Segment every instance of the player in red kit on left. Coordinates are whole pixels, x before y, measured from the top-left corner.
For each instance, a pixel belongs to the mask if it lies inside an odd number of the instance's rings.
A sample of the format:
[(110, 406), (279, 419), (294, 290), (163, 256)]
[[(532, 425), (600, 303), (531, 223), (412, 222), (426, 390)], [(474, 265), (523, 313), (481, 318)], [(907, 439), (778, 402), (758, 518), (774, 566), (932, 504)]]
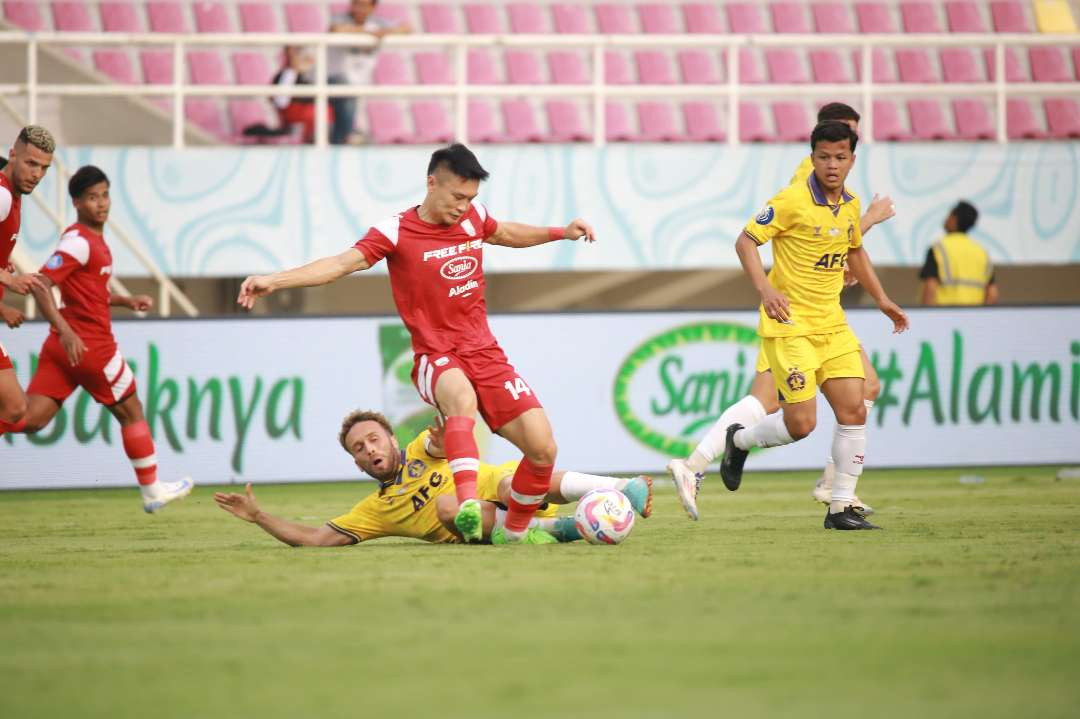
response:
[(125, 297), (111, 295), (108, 284), (112, 273), (112, 257), (103, 235), (111, 204), (108, 178), (98, 167), (84, 166), (70, 178), (69, 193), (77, 212), (77, 222), (65, 230), (53, 255), (48, 259), (39, 276), (45, 285), (59, 287), (62, 300), (60, 313), (87, 345), (86, 352), (76, 364), (70, 361), (55, 326), (41, 348), (38, 367), (27, 389), (28, 407), (25, 418), (25, 432), (35, 432), (45, 427), (59, 410), (62, 403), (80, 386), (114, 415), (120, 423), (123, 447), (133, 467), (141, 492), (145, 511), (152, 513), (189, 494), (194, 486), (190, 477), (173, 482), (158, 480), (156, 451), (136, 390), (134, 375), (119, 350), (111, 329), (110, 305), (118, 305), (141, 311), (152, 308), (152, 299), (144, 295)]

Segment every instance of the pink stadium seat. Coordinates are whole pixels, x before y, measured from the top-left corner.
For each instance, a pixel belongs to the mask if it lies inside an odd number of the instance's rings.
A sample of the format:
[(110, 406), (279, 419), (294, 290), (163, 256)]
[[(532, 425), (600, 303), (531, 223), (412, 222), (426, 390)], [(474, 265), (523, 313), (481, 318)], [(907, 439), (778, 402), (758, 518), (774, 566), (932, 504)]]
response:
[(614, 3), (598, 3), (594, 7), (598, 31), (605, 34), (629, 34), (638, 32), (628, 6)]
[(1006, 111), (1006, 123), (1008, 139), (1042, 139), (1047, 135), (1036, 117), (1029, 102), (1025, 99), (1014, 98), (1007, 100)]
[(226, 84), (230, 82), (226, 72), (226, 67), (220, 52), (215, 49), (212, 50), (192, 50), (187, 52), (187, 61), (190, 77), (193, 84), (210, 85)]
[(454, 84), (454, 69), (451, 59), (446, 53), (438, 51), (422, 51), (414, 54), (413, 58), (415, 71), (419, 82), (426, 85), (435, 84)]
[[(237, 138), (241, 141), (245, 139), (240, 135), (246, 127), (260, 124), (269, 127), (274, 127), (278, 125), (278, 120), (274, 115), (269, 104), (262, 100), (254, 98), (232, 98), (227, 101), (227, 113), (234, 136), (241, 136)], [(282, 140), (287, 141), (296, 141), (287, 137), (278, 139), (272, 144), (282, 144)]]
[(777, 134), (777, 140), (785, 142), (801, 142), (808, 141), (813, 127), (813, 123), (804, 103), (797, 101), (782, 101), (772, 103), (772, 111)]
[(647, 85), (660, 84), (674, 84), (676, 80), (670, 59), (664, 51), (652, 50), (639, 50), (634, 53), (635, 62), (637, 67), (639, 83)]
[(856, 33), (853, 18), (846, 4), (838, 2), (817, 2), (812, 4), (812, 12), (816, 28), (819, 33), (852, 34)]
[(632, 126), (629, 112), (624, 102), (608, 101), (605, 104), (605, 136), (608, 141), (636, 141), (637, 135)]
[(549, 52), (547, 57), (549, 73), (553, 83), (560, 84), (586, 84), (591, 83), (592, 79), (580, 52), (575, 50), (559, 50)]
[(405, 116), (401, 105), (398, 101), (383, 99), (371, 99), (366, 102), (365, 109), (367, 124), (372, 140), (378, 144), (406, 143), (412, 141), (412, 134), (406, 125)]
[(590, 34), (592, 31), (586, 9), (583, 4), (573, 3), (556, 3), (551, 6), (556, 30), (560, 34)]
[(462, 30), (462, 25), (458, 8), (454, 5), (442, 3), (425, 3), (420, 5), (420, 13), (423, 30), (430, 34), (459, 34)]
[[(873, 71), (872, 78), (874, 83), (895, 83), (897, 79), (895, 67), (891, 57), (882, 48), (873, 48), (872, 53), (872, 63)], [(855, 67), (857, 82), (862, 80), (862, 50), (854, 50), (852, 54)]]
[(438, 143), (447, 143), (454, 137), (449, 114), (445, 102), (438, 100), (417, 100), (410, 105), (410, 111), (415, 131), (414, 142), (433, 144)]
[(263, 2), (241, 2), (238, 7), (242, 32), (276, 33), (281, 31), (277, 10), (277, 6)]
[(950, 83), (975, 83), (984, 81), (975, 52), (969, 48), (943, 48), (940, 52), (940, 58), (944, 81)]
[(945, 2), (945, 8), (950, 32), (979, 33), (988, 32), (986, 24), (977, 4), (972, 0), (954, 0)]
[(638, 14), (641, 27), (644, 32), (652, 34), (680, 34), (683, 30), (680, 25), (673, 6), (665, 3), (646, 3), (638, 6)]
[(739, 106), (739, 137), (741, 142), (763, 142), (772, 140), (774, 136), (770, 132), (767, 127), (762, 110), (760, 105), (754, 102), (742, 101)]
[(192, 4), (195, 20), (196, 31), (202, 33), (225, 33), (234, 32), (232, 21), (223, 2), (208, 2), (200, 0)]
[(765, 17), (761, 6), (753, 2), (733, 2), (726, 5), (728, 24), (731, 32), (737, 34), (762, 34), (770, 32), (765, 23)]
[[(411, 28), (415, 27), (409, 6), (399, 3), (383, 2), (379, 2), (374, 11), (373, 16), (377, 18), (388, 22), (392, 25), (397, 26), (407, 25)], [(341, 12), (347, 12), (347, 4)]]
[(912, 99), (907, 103), (913, 137), (917, 140), (946, 140), (953, 139), (954, 133), (950, 130), (940, 101), (936, 99)]
[(92, 32), (96, 30), (87, 4), (83, 2), (52, 2), (52, 8), (54, 29), (63, 32)]
[(38, 32), (46, 29), (45, 20), (41, 12), (40, 2), (24, 2), (8, 0), (4, 2), (4, 16), (7, 21), (19, 28), (30, 31)]
[(500, 83), (494, 60), (490, 50), (475, 48), (469, 50), (467, 54), (467, 80), (469, 84), (488, 85)]
[(819, 50), (810, 50), (810, 60), (814, 81), (818, 83), (850, 83), (854, 81), (849, 64), (845, 64), (842, 54), (835, 50)]
[(400, 85), (413, 84), (408, 69), (403, 53), (383, 50), (377, 54), (372, 74), (372, 80), (375, 85)]
[(1074, 68), (1076, 75), (1077, 80), (1080, 80), (1080, 47), (1074, 47), (1071, 52), (1073, 63)]
[(312, 4), (305, 2), (289, 2), (284, 5), (287, 31), (298, 33), (319, 33), (326, 32), (329, 26), (329, 21), (323, 6), (319, 4)]
[(501, 102), (501, 108), (506, 137), (509, 142), (541, 142), (544, 138), (536, 120), (536, 116), (530, 101), (523, 99), (508, 99)]
[(139, 57), (142, 70), (144, 83), (157, 85), (162, 84), (173, 84), (173, 54), (171, 50), (141, 50)]
[(629, 62), (626, 55), (621, 52), (607, 50), (604, 54), (604, 72), (606, 84), (618, 84), (622, 85), (635, 83), (635, 79), (632, 75)]
[(1062, 98), (1044, 100), (1049, 136), (1054, 139), (1080, 138), (1080, 107), (1075, 100)]
[(191, 98), (185, 101), (185, 118), (203, 130), (220, 139), (226, 139), (230, 134), (227, 127), (226, 117), (220, 101), (212, 98)]
[(899, 111), (895, 103), (888, 100), (873, 100), (873, 132), (875, 140), (884, 141), (902, 141), (911, 139), (911, 134), (905, 127)]
[[(740, 47), (738, 51), (739, 65), (739, 84), (762, 84), (766, 82), (765, 76), (759, 56), (751, 48), (745, 47)], [(723, 56), (726, 67), (726, 53)]]
[(683, 16), (685, 28), (688, 33), (707, 34), (719, 34), (725, 31), (715, 3), (692, 2), (683, 5)]
[(582, 116), (580, 105), (570, 100), (550, 100), (545, 103), (545, 111), (550, 129), (548, 140), (555, 142), (575, 142), (592, 140), (592, 135), (584, 123)]
[(705, 101), (691, 101), (683, 104), (683, 114), (687, 140), (698, 142), (726, 141), (726, 128), (722, 125), (717, 107), (714, 103)]
[(864, 33), (882, 34), (897, 33), (897, 28), (891, 8), (886, 3), (878, 1), (864, 1), (854, 3), (860, 31)]
[(1035, 82), (1069, 82), (1074, 80), (1072, 71), (1068, 66), (1068, 60), (1061, 47), (1044, 46), (1029, 48), (1029, 59), (1032, 77)]
[(536, 52), (529, 50), (507, 50), (504, 54), (507, 81), (511, 84), (534, 85), (546, 84), (539, 56)]
[(677, 53), (677, 58), (683, 83), (690, 84), (717, 84), (721, 81), (716, 62), (709, 50), (682, 50)]
[(497, 34), (503, 32), (503, 28), (496, 5), (470, 3), (463, 6), (468, 33), (477, 34)]
[(996, 136), (996, 130), (988, 108), (984, 101), (976, 99), (958, 99), (952, 101), (952, 106), (955, 123), (957, 129), (956, 138), (960, 140), (993, 140)]
[(101, 2), (99, 8), (100, 12), (102, 29), (107, 32), (119, 32), (136, 33), (145, 31), (141, 16), (137, 11), (134, 3), (125, 1), (113, 1), (111, 2)]
[(139, 80), (135, 72), (131, 57), (126, 50), (106, 49), (98, 49), (93, 51), (92, 57), (96, 70), (118, 83), (127, 84), (137, 84)]
[[(1005, 47), (1005, 77), (1008, 82), (1027, 82), (1030, 78), (1026, 73), (1019, 56), (1013, 47)], [(986, 48), (983, 53), (987, 71), (988, 80), (993, 81), (996, 79), (995, 68), (995, 50), (992, 48)]]
[(938, 79), (933, 68), (930, 56), (925, 50), (917, 49), (901, 49), (896, 51), (896, 57), (900, 80), (904, 82), (915, 83), (937, 83)]
[(1003, 0), (990, 2), (991, 15), (996, 32), (1015, 33), (1027, 33), (1032, 32), (1032, 27), (1029, 23), (1022, 4), (1014, 0)]
[(536, 34), (542, 34), (550, 32), (549, 20), (545, 8), (535, 4), (527, 3), (512, 3), (507, 6), (511, 31), (515, 33)]
[[(152, 1), (145, 4), (149, 20), (149, 27), (152, 32), (175, 33), (188, 33), (190, 29), (185, 11), (186, 7), (177, 2)], [(219, 106), (216, 111), (209, 109), (200, 110), (200, 117), (207, 117), (215, 116), (220, 119), (222, 114)], [(209, 108), (205, 103), (202, 107)]]
[(811, 31), (804, 4), (796, 2), (773, 2), (770, 8), (774, 32), (786, 33), (809, 34)]
[(908, 33), (938, 33), (942, 32), (938, 11), (938, 3), (922, 1), (901, 2), (900, 7), (904, 30)]
[(806, 83), (810, 81), (806, 68), (805, 61), (797, 50), (778, 48), (770, 48), (765, 50), (765, 56), (771, 82), (778, 84), (801, 83)]
[(265, 52), (248, 50), (234, 52), (232, 56), (232, 62), (236, 83), (242, 85), (264, 85), (270, 83), (275, 74), (275, 70)]
[(650, 142), (661, 142), (674, 141), (681, 138), (681, 134), (677, 127), (677, 122), (673, 106), (669, 103), (664, 101), (644, 101), (637, 104), (637, 112), (640, 131), (639, 140)]
[(505, 139), (502, 132), (497, 123), (494, 109), (490, 101), (484, 100), (470, 99), (467, 106), (467, 131), (470, 142), (498, 142)]

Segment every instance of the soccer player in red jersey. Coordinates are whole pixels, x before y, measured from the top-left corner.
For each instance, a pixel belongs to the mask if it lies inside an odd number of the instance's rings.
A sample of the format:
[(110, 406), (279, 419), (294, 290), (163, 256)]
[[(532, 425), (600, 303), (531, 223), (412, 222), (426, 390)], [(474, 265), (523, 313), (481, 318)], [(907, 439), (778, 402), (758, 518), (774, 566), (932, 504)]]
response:
[(120, 423), (124, 449), (133, 467), (141, 491), (144, 509), (151, 513), (190, 493), (194, 483), (189, 477), (171, 483), (158, 480), (155, 447), (137, 394), (134, 376), (120, 352), (111, 329), (110, 305), (118, 305), (141, 311), (149, 310), (154, 302), (146, 295), (123, 297), (111, 295), (108, 285), (112, 270), (112, 257), (103, 235), (111, 204), (108, 178), (98, 167), (86, 166), (79, 169), (69, 180), (69, 192), (77, 212), (77, 222), (65, 230), (55, 251), (41, 270), (40, 278), (47, 287), (59, 286), (62, 300), (61, 314), (87, 343), (86, 352), (77, 363), (70, 362), (55, 326), (41, 348), (38, 367), (27, 390), (28, 400), (24, 432), (35, 432), (45, 427), (57, 413), (62, 403), (80, 386), (114, 415)]
[(532, 389), (514, 369), (489, 329), (484, 295), (485, 283), (482, 266), (484, 243), (521, 248), (563, 239), (594, 241), (593, 228), (578, 218), (565, 227), (545, 228), (494, 220), (482, 204), (474, 202), (480, 183), (489, 176), (466, 146), (455, 144), (434, 152), (428, 165), (426, 195), (423, 202), (375, 224), (356, 245), (335, 256), (323, 258), (295, 269), (245, 279), (237, 303), (249, 310), (257, 299), (281, 289), (322, 285), (371, 266), (386, 257), (395, 304), (411, 336), (415, 356), (412, 379), (421, 397), (446, 415), (444, 446), (454, 478), (459, 509), (454, 522), (467, 542), (481, 540), (481, 507), (475, 496), (480, 455), (473, 435), (474, 419), (477, 409), (490, 428), (518, 447), (524, 455), (512, 479), (505, 529), (492, 536), (493, 543), (532, 543), (541, 537), (527, 525), (548, 491), (557, 450), (548, 418)]

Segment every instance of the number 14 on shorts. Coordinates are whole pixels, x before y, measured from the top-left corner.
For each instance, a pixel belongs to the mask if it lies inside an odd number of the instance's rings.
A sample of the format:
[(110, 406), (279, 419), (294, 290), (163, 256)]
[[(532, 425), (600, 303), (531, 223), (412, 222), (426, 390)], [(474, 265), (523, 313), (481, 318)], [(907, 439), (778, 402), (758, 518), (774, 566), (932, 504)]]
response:
[(519, 399), (523, 395), (532, 395), (532, 391), (521, 377), (515, 377), (513, 381), (508, 380), (504, 383), (504, 387), (512, 396), (515, 401)]

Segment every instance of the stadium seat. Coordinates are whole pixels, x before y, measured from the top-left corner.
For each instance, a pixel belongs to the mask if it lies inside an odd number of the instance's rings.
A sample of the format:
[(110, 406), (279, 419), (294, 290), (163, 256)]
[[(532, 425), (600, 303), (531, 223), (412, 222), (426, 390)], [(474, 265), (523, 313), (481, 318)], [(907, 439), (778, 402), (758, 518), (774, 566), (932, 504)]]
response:
[(772, 110), (777, 140), (784, 142), (803, 142), (808, 141), (813, 127), (813, 123), (804, 103), (800, 101), (781, 101), (772, 103)]
[(948, 140), (954, 138), (954, 133), (950, 130), (940, 101), (936, 99), (913, 99), (907, 103), (913, 137), (917, 140)]
[(550, 29), (547, 14), (541, 6), (529, 3), (512, 3), (507, 6), (510, 28), (513, 33), (536, 34), (548, 33)]
[(845, 64), (843, 57), (837, 50), (822, 50), (810, 50), (810, 60), (814, 81), (818, 83), (850, 83), (854, 81), (849, 64)]
[[(873, 48), (872, 52), (873, 82), (883, 84), (897, 82), (897, 77), (895, 67), (891, 57), (882, 48)], [(852, 52), (857, 82), (862, 80), (862, 50), (856, 50)]]
[(219, 139), (228, 139), (230, 135), (226, 118), (221, 102), (217, 99), (200, 97), (185, 100), (185, 119)]
[(983, 16), (976, 2), (972, 0), (954, 0), (945, 3), (946, 14), (950, 31), (966, 33), (987, 33), (988, 29)]
[(605, 83), (621, 85), (632, 84), (636, 81), (631, 72), (630, 65), (626, 55), (621, 52), (608, 50), (604, 52), (604, 69)]
[(710, 51), (702, 50), (682, 50), (677, 53), (677, 60), (680, 70), (682, 82), (688, 84), (718, 84), (721, 80), (717, 65)]
[(1044, 104), (1047, 119), (1048, 135), (1054, 139), (1063, 139), (1080, 138), (1080, 107), (1075, 100), (1063, 98), (1045, 99)]
[(52, 2), (53, 23), (54, 29), (61, 32), (93, 32), (97, 29), (92, 21), (88, 5), (84, 2)]
[(896, 104), (888, 100), (873, 100), (873, 137), (879, 141), (905, 141), (911, 139), (911, 133), (906, 129)]
[(394, 100), (376, 99), (370, 99), (365, 102), (365, 112), (367, 119), (367, 125), (372, 140), (378, 144), (397, 144), (411, 142), (412, 134), (406, 126), (405, 117), (400, 103)]
[(503, 32), (503, 26), (496, 5), (470, 3), (463, 6), (467, 31), (472, 34), (498, 34)]
[(322, 5), (303, 2), (287, 2), (284, 6), (286, 25), (289, 32), (300, 33), (319, 33), (326, 32), (329, 26), (329, 20)]
[[(412, 19), (411, 5), (397, 3), (381, 2), (377, 5), (372, 15), (376, 18), (385, 21), (394, 26), (400, 26), (404, 25), (414, 29), (416, 26)], [(336, 12), (333, 14), (342, 14), (347, 12), (347, 4), (342, 7), (341, 12)]]
[(108, 1), (100, 3), (99, 7), (101, 24), (102, 29), (106, 32), (118, 32), (137, 33), (145, 30), (141, 14), (137, 12), (134, 3), (125, 1)]
[(1063, 0), (1034, 0), (1036, 27), (1041, 33), (1073, 33), (1077, 31), (1076, 23), (1068, 3)]
[(215, 49), (191, 50), (187, 52), (187, 60), (189, 75), (193, 84), (200, 85), (222, 85), (230, 83), (221, 53)]
[(760, 5), (752, 2), (731, 2), (726, 5), (728, 24), (731, 32), (737, 34), (762, 34), (770, 32), (765, 23), (765, 17)]
[[(765, 76), (759, 56), (752, 48), (746, 47), (740, 47), (738, 50), (739, 68), (739, 84), (762, 84), (766, 82)], [(727, 53), (722, 56), (722, 61), (726, 67)]]
[(656, 34), (678, 34), (683, 32), (673, 6), (669, 4), (659, 3), (647, 3), (638, 6), (638, 15), (641, 28), (645, 33)]
[(581, 51), (573, 50), (555, 50), (548, 53), (547, 58), (549, 73), (553, 83), (560, 84), (588, 84), (592, 82), (592, 78), (582, 57)]
[(846, 4), (838, 2), (816, 2), (811, 5), (816, 30), (820, 33), (852, 34), (856, 32), (853, 18)]
[(244, 85), (261, 85), (270, 84), (275, 74), (275, 69), (266, 53), (261, 51), (247, 50), (234, 52), (232, 56), (232, 63), (234, 74), (237, 84)]
[(384, 50), (377, 53), (372, 73), (372, 80), (374, 85), (402, 85), (413, 84), (404, 53)]
[(1080, 46), (1072, 48), (1071, 55), (1076, 76), (1077, 80), (1080, 80)]
[(715, 103), (706, 101), (690, 101), (683, 104), (683, 114), (686, 131), (686, 138), (691, 141), (703, 142), (726, 141), (726, 129), (721, 122), (719, 113)]
[(507, 79), (510, 84), (533, 85), (546, 84), (547, 80), (544, 76), (539, 57), (537, 53), (531, 50), (523, 49), (505, 50), (504, 59)]
[(611, 101), (605, 101), (605, 136), (608, 142), (631, 141), (637, 140), (637, 134), (632, 126), (629, 113), (625, 104), (621, 102)]
[[(230, 98), (227, 102), (227, 114), (235, 141), (240, 142), (252, 142), (241, 134), (247, 128), (254, 125), (263, 125), (267, 127), (278, 127), (278, 120), (272, 110), (269, 103), (263, 100), (254, 98)], [(272, 144), (298, 143), (300, 139), (299, 131), (296, 135), (273, 138)]]
[(551, 6), (556, 31), (561, 34), (588, 34), (592, 32), (585, 6), (578, 3), (556, 3)]
[(467, 80), (469, 84), (484, 85), (500, 84), (495, 62), (490, 51), (486, 49), (474, 48), (467, 51)]
[[(1004, 49), (1005, 55), (1005, 77), (1008, 82), (1027, 82), (1030, 78), (1026, 73), (1019, 56), (1013, 47), (1007, 47)], [(984, 59), (987, 70), (987, 77), (990, 82), (996, 80), (995, 67), (995, 51), (992, 47), (984, 50)]]
[(996, 136), (996, 130), (989, 110), (984, 100), (974, 99), (957, 99), (952, 101), (952, 106), (956, 129), (956, 138), (960, 140), (993, 140)]
[(810, 81), (805, 62), (801, 55), (801, 51), (783, 48), (770, 48), (765, 50), (765, 57), (771, 83), (779, 84), (806, 83)]
[(1041, 124), (1037, 119), (1029, 101), (1025, 99), (1014, 98), (1007, 100), (1006, 111), (1006, 122), (1008, 139), (1042, 139), (1047, 135)]
[(140, 64), (142, 71), (144, 83), (153, 85), (172, 84), (173, 80), (173, 54), (171, 50), (142, 50), (139, 55)]
[(996, 32), (1013, 33), (1027, 33), (1032, 31), (1023, 7), (1022, 3), (1014, 0), (997, 0), (990, 3), (991, 15)]
[(415, 130), (414, 142), (433, 144), (450, 142), (453, 137), (453, 130), (446, 104), (440, 100), (419, 100), (411, 103), (410, 112)]
[(438, 51), (422, 51), (414, 54), (413, 58), (415, 73), (419, 83), (427, 85), (454, 84), (454, 67), (450, 58), (446, 53)]
[(234, 32), (233, 24), (225, 6), (222, 2), (206, 2), (202, 0), (192, 3), (194, 14), (196, 31), (202, 33), (227, 33)]
[(948, 83), (976, 83), (984, 81), (975, 52), (968, 48), (943, 48), (940, 52), (940, 59), (944, 81)]
[(1072, 69), (1068, 67), (1068, 59), (1061, 47), (1042, 46), (1042, 47), (1029, 47), (1029, 59), (1032, 77), (1035, 82), (1071, 82), (1074, 78)]
[(866, 1), (854, 3), (859, 26), (861, 33), (884, 34), (897, 33), (897, 26), (890, 6), (883, 2), (875, 2)]
[(29, 31), (38, 32), (46, 29), (45, 19), (41, 12), (41, 5), (36, 2), (23, 2), (7, 0), (3, 4), (5, 20), (17, 27)]
[(238, 7), (242, 32), (275, 33), (281, 31), (277, 6), (263, 2), (242, 2)]
[(486, 100), (470, 99), (467, 106), (467, 134), (470, 142), (499, 142), (505, 139), (498, 125), (494, 109), (490, 101)]
[(666, 52), (657, 50), (639, 50), (634, 53), (635, 63), (637, 67), (638, 79), (639, 83), (647, 85), (662, 84), (676, 84), (676, 79), (670, 58)]
[(555, 142), (565, 142), (592, 141), (592, 135), (583, 122), (579, 103), (570, 100), (556, 99), (545, 102), (545, 110), (550, 130), (548, 140)]
[[(152, 1), (146, 3), (146, 9), (149, 21), (149, 28), (151, 32), (174, 33), (190, 33), (190, 28), (184, 6), (177, 2)], [(212, 109), (207, 106), (197, 113), (202, 117), (210, 117), (215, 115)], [(218, 107), (216, 117), (221, 118), (222, 114)], [(223, 119), (219, 124), (223, 124)]]
[(683, 18), (686, 32), (700, 34), (719, 34), (724, 32), (723, 24), (715, 3), (706, 3), (694, 2), (683, 4)]
[(537, 123), (535, 114), (531, 101), (524, 99), (508, 99), (501, 102), (501, 108), (506, 137), (509, 142), (539, 142), (545, 138)]
[(739, 105), (739, 138), (741, 142), (763, 142), (772, 140), (773, 136), (767, 127), (761, 107), (757, 102), (741, 101)]
[(903, 26), (906, 33), (942, 33), (942, 28), (938, 13), (939, 3), (920, 1), (900, 2), (900, 9)]
[(95, 69), (108, 77), (115, 82), (123, 84), (138, 84), (139, 80), (130, 55), (126, 50), (108, 49), (98, 49), (93, 51), (92, 56)]
[(461, 18), (457, 6), (443, 3), (424, 3), (419, 6), (422, 27), (425, 32), (431, 34), (459, 34), (462, 30)]
[(933, 68), (930, 56), (927, 51), (919, 49), (900, 49), (895, 52), (901, 82), (914, 83), (938, 83), (938, 78)]
[(627, 5), (611, 3), (599, 3), (594, 6), (597, 27), (599, 32), (605, 34), (631, 34), (637, 32), (637, 28), (629, 8)]
[(806, 7), (803, 3), (793, 2), (773, 2), (770, 6), (770, 11), (774, 32), (781, 33), (807, 34), (811, 32), (809, 21), (806, 14)]
[(640, 131), (638, 140), (649, 142), (668, 142), (682, 139), (682, 134), (678, 128), (678, 123), (672, 103), (660, 100), (644, 101), (637, 104), (637, 112)]

